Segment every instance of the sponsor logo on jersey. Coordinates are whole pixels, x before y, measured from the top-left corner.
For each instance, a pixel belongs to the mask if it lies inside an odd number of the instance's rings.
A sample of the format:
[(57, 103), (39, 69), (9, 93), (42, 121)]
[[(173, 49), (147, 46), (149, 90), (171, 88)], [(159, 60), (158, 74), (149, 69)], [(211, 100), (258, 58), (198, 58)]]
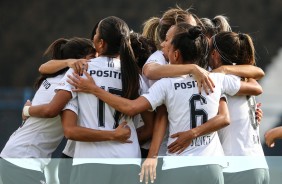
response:
[(117, 71), (105, 70), (90, 70), (90, 75), (93, 76), (91, 75), (96, 75), (98, 77), (107, 77), (121, 79), (121, 73)]
[(174, 86), (175, 90), (182, 89), (188, 89), (197, 87), (197, 82), (195, 81), (190, 81), (188, 82), (174, 83)]
[(45, 89), (47, 89), (52, 85), (46, 80), (45, 79), (42, 83), (42, 85), (43, 85)]

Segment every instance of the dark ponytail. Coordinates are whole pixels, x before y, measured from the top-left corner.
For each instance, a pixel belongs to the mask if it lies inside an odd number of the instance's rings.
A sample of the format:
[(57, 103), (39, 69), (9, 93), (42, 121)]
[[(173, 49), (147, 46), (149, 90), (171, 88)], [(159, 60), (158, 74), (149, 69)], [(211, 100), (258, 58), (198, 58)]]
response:
[(130, 45), (130, 33), (129, 29), (127, 25), (123, 20), (119, 18), (114, 16), (110, 16), (100, 21), (98, 28), (99, 35), (101, 40), (102, 38), (107, 44), (106, 48), (101, 55), (112, 57), (120, 56), (121, 64), (122, 86), (122, 97), (130, 99), (134, 99), (139, 96), (138, 92), (139, 88), (139, 75), (138, 68), (132, 49)]
[(208, 42), (207, 38), (203, 35), (202, 30), (202, 28), (198, 26), (192, 26), (188, 31), (177, 34), (176, 34), (172, 40), (171, 44), (173, 45), (174, 49), (178, 49), (179, 50), (184, 61), (199, 65), (201, 67), (206, 68), (207, 66), (206, 58), (207, 54), (208, 46)]
[(140, 86), (139, 77), (139, 71), (135, 57), (132, 49), (129, 42), (129, 38), (122, 37), (121, 41), (120, 54), (121, 65), (122, 81), (122, 88), (123, 94), (122, 96), (129, 99), (134, 99), (138, 97), (139, 95), (138, 91), (139, 91)]
[[(47, 55), (51, 55), (51, 59), (63, 60), (66, 59), (78, 59), (86, 57), (88, 54), (92, 54), (95, 53), (95, 49), (94, 49), (92, 41), (88, 39), (75, 37), (70, 39), (60, 38), (55, 41), (48, 47), (44, 53), (45, 57)], [(55, 73), (51, 74), (42, 74), (37, 80), (34, 85), (36, 89), (38, 89), (43, 81), (47, 78), (52, 77), (65, 73), (69, 68), (65, 68), (61, 70), (60, 70)]]
[(223, 65), (230, 65), (234, 63), (237, 64), (248, 64), (252, 65), (255, 64), (255, 51), (253, 43), (251, 38), (249, 35), (241, 33), (229, 32), (222, 32), (220, 33), (219, 33), (213, 37), (213, 46), (221, 56), (221, 61)]

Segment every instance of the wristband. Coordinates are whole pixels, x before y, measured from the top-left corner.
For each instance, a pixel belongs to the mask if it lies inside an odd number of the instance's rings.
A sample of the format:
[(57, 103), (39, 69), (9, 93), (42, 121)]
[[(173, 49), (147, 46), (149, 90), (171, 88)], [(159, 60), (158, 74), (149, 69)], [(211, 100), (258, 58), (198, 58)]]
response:
[(29, 117), (30, 116), (29, 111), (30, 106), (24, 106), (23, 111), (23, 115)]

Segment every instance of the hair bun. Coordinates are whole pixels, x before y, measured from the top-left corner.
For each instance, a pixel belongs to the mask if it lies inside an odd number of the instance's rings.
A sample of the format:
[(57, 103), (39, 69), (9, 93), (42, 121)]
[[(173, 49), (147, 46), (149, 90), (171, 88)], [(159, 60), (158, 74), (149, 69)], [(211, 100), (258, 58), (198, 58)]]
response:
[(202, 31), (201, 27), (197, 26), (195, 26), (191, 28), (190, 27), (189, 32), (190, 38), (194, 40), (199, 37), (199, 35), (203, 34), (202, 33)]

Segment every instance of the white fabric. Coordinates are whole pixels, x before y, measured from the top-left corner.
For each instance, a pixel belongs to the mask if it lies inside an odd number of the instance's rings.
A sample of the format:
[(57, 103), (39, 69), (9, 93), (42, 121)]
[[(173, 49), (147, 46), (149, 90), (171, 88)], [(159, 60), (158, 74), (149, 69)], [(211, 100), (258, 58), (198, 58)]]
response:
[[(194, 78), (189, 75), (176, 78), (164, 78), (158, 81), (149, 89), (149, 93), (143, 95), (150, 103), (153, 109), (160, 105), (165, 104), (168, 110), (169, 128), (169, 135), (189, 130), (194, 126), (198, 126), (205, 122), (202, 115), (197, 116), (195, 113), (199, 112), (199, 111), (207, 115), (207, 120), (213, 117), (218, 113), (219, 101), (222, 93), (227, 93), (230, 95), (236, 94), (240, 88), (240, 79), (236, 77), (222, 74), (212, 73), (210, 76), (215, 84), (214, 92), (209, 95), (203, 94), (199, 96), (197, 84)], [(217, 132), (215, 132), (199, 137), (193, 140), (191, 145), (183, 151), (180, 155), (167, 153), (168, 156), (223, 156), (223, 150), (220, 143)], [(170, 164), (164, 164), (163, 169), (175, 168), (179, 166), (179, 163), (170, 162)], [(169, 137), (167, 146), (176, 140), (175, 138), (171, 138)], [(197, 125), (192, 125), (193, 117), (196, 124)], [(166, 163), (168, 157), (164, 157), (164, 163)], [(187, 161), (186, 166), (192, 165)], [(190, 115), (194, 113), (194, 115)]]
[[(39, 171), (43, 171), (44, 167), (49, 163), (52, 153), (57, 147), (61, 141), (63, 137), (63, 132), (60, 115), (53, 118), (43, 118), (29, 117), (26, 121), (23, 126), (18, 128), (10, 137), (4, 148), (1, 153), (1, 157), (17, 166), (25, 168)], [(32, 101), (32, 105), (37, 105), (49, 103), (52, 99), (55, 94), (54, 90), (57, 85), (64, 75), (59, 75), (53, 78), (48, 78), (44, 81), (42, 83), (40, 87), (37, 91)], [(20, 159), (8, 159), (10, 158), (36, 158), (34, 159), (25, 159), (20, 162), (17, 161)]]
[[(74, 157), (75, 143), (75, 141), (73, 140), (67, 140), (67, 142), (63, 151), (62, 152), (66, 155), (70, 157)], [(72, 99), (68, 102), (63, 110), (67, 110), (65, 109), (71, 110), (78, 115), (78, 103), (77, 98), (73, 98), (75, 99)], [(78, 121), (79, 123), (79, 120)]]
[[(144, 66), (143, 65), (143, 69), (146, 64), (155, 63), (162, 65), (168, 64), (168, 63), (165, 58), (162, 51), (158, 50), (154, 52), (147, 60)], [(157, 80), (150, 80), (145, 77), (144, 76), (145, 80), (145, 81), (150, 88)]]
[[(131, 135), (130, 140), (134, 142), (130, 144), (121, 143), (114, 141), (90, 142), (76, 142), (74, 157), (77, 158), (140, 158), (140, 151), (136, 131), (132, 119), (126, 119), (131, 130)], [(114, 130), (115, 126), (115, 118), (114, 120), (115, 109), (114, 109), (100, 100), (95, 95), (84, 93), (78, 93), (72, 92), (73, 98), (78, 97), (79, 117), (79, 122), (81, 126), (98, 130)], [(122, 88), (120, 66), (120, 60), (106, 57), (99, 57), (91, 60), (88, 66), (88, 72), (94, 79), (97, 85), (110, 92), (121, 92)], [(114, 164), (108, 159), (74, 159), (73, 164), (77, 165), (85, 163), (85, 160), (94, 163), (105, 163)], [(69, 91), (73, 88), (67, 81), (67, 74), (72, 74), (72, 69), (70, 69), (62, 80), (60, 86), (56, 89), (61, 89)], [(132, 164), (140, 164), (140, 162), (135, 160)], [(118, 123), (121, 123), (125, 119), (121, 119)], [(120, 164), (125, 164), (121, 162)]]
[[(154, 63), (161, 64), (159, 65), (164, 65), (168, 64), (168, 63), (164, 56), (162, 51), (161, 50), (157, 50), (148, 58), (144, 66), (147, 64)], [(168, 129), (167, 129), (162, 142), (160, 146), (159, 153), (158, 151), (158, 156), (164, 156), (166, 155), (167, 147), (166, 148), (168, 137)], [(150, 87), (158, 80), (151, 80), (147, 79), (143, 74), (143, 77), (145, 81), (148, 86), (149, 87)]]
[[(140, 95), (144, 94), (148, 92), (148, 87), (144, 80), (143, 76), (140, 76), (140, 88), (139, 93)], [(144, 125), (144, 122), (141, 116), (141, 114), (137, 114), (139, 115), (136, 115), (133, 119), (134, 124), (136, 129)], [(151, 140), (148, 140), (148, 141), (141, 145), (140, 146), (141, 148), (148, 149), (150, 148)]]
[(254, 169), (260, 168), (264, 169), (268, 169), (267, 163), (265, 158), (264, 156), (260, 156), (256, 155), (258, 156), (225, 156), (226, 162), (227, 160), (228, 165), (227, 167), (223, 169), (223, 172), (229, 173), (238, 172)]
[[(218, 131), (219, 135), (224, 151), (225, 155), (230, 156), (248, 156), (248, 158), (252, 156), (262, 158), (255, 161), (257, 162), (250, 162), (253, 164), (242, 164), (239, 169), (237, 166), (232, 169), (233, 164), (231, 164), (227, 171), (232, 171), (237, 172), (243, 170), (259, 168), (268, 168), (264, 157), (264, 153), (261, 144), (259, 133), (259, 127), (256, 123), (255, 118), (256, 103), (254, 97), (238, 96), (228, 96), (228, 107), (230, 115), (231, 123), (230, 125)], [(248, 106), (250, 102), (251, 106)], [(234, 162), (231, 159), (230, 162)]]

